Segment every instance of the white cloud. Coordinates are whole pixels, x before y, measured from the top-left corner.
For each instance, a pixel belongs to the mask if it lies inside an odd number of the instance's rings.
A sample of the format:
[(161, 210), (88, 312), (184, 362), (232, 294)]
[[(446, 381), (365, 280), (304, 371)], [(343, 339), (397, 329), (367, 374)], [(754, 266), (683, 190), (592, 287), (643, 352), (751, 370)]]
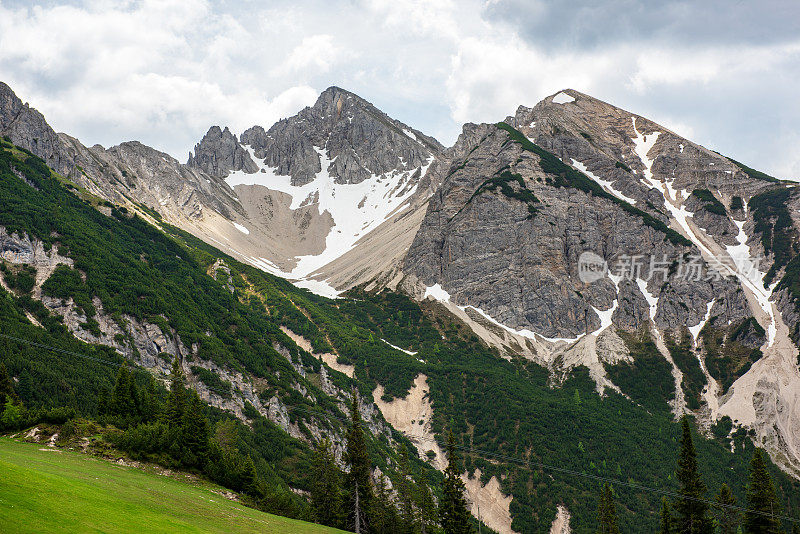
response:
[(790, 43), (764, 46), (714, 48), (702, 50), (697, 50), (686, 46), (666, 48), (652, 48), (639, 54), (636, 61), (636, 68), (630, 79), (631, 86), (641, 93), (656, 84), (683, 85), (689, 83), (710, 83), (722, 77), (732, 77), (755, 74), (778, 68), (785, 61), (797, 56), (800, 51), (800, 41)]
[(448, 94), (451, 98), (452, 115), (457, 122), (478, 121), (495, 121), (513, 113), (519, 104), (532, 105), (545, 96), (567, 87), (590, 93), (599, 75), (614, 66), (611, 59), (601, 54), (576, 54), (546, 55), (530, 47), (523, 40), (505, 35), (497, 39), (481, 38), (468, 38), (461, 41), (457, 55), (452, 59), (452, 68), (447, 81)]
[[(593, 31), (587, 45), (579, 38), (600, 14), (589, 5), (567, 18), (563, 8), (545, 0), (508, 3), (512, 0), (341, 0), (294, 3), (275, 0), (265, 7), (255, 2), (236, 3), (199, 0), (94, 0), (79, 4), (30, 6), (26, 1), (0, 0), (0, 78), (43, 112), (54, 127), (75, 135), (87, 143), (113, 144), (135, 138), (182, 158), (211, 125), (220, 124), (238, 131), (258, 122), (265, 127), (313, 102), (317, 92), (332, 84), (355, 91), (401, 120), (452, 144), (463, 122), (496, 121), (563, 88), (572, 87), (651, 118), (678, 132), (775, 174), (797, 173), (796, 149), (800, 107), (793, 95), (800, 80), (800, 41), (787, 30), (789, 40), (754, 38), (738, 41), (720, 31), (697, 42), (682, 38), (669, 39), (670, 32), (636, 31), (636, 17), (648, 15), (640, 6), (618, 20), (613, 32)], [(686, 20), (687, 13), (676, 15), (667, 9), (672, 25)], [(526, 28), (546, 30), (547, 39), (524, 33)], [(551, 29), (556, 20), (565, 31)]]
[(342, 59), (343, 50), (334, 44), (334, 40), (331, 35), (323, 34), (303, 38), (302, 42), (291, 51), (285, 61), (274, 70), (274, 74), (280, 76), (301, 73), (310, 69), (324, 73), (329, 71), (333, 63), (338, 59)]

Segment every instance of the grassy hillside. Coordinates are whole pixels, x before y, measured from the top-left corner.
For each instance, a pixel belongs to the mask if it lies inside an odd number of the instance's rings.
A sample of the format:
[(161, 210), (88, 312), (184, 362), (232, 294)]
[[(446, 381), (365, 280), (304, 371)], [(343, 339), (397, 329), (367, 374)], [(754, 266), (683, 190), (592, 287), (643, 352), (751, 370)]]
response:
[(229, 500), (215, 492), (222, 488), (208, 484), (182, 480), (130, 467), (125, 467), (77, 453), (54, 450), (41, 450), (41, 446), (0, 437), (0, 523), (6, 532), (180, 532), (283, 533), (316, 534), (340, 532), (329, 528), (260, 512)]

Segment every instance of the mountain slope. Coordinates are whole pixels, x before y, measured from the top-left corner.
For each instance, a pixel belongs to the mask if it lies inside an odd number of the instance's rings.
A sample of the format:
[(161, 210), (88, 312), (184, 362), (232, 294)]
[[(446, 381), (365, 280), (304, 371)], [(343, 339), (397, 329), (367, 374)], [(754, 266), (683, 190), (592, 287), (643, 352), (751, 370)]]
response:
[[(318, 291), (331, 284), (319, 283), (337, 272), (337, 289), (346, 289), (377, 275), (374, 268), (328, 269), (327, 265), (356, 248), (355, 254), (373, 259), (381, 254), (371, 245), (359, 246), (379, 228), (402, 220), (418, 220), (411, 214), (425, 198), (424, 178), (427, 170), (443, 149), (437, 141), (389, 117), (358, 96), (332, 86), (322, 93), (313, 107), (306, 108), (294, 116), (280, 121), (267, 130), (256, 125), (243, 133), (239, 142), (227, 129), (212, 128), (190, 157), (189, 164), (220, 176), (234, 189), (247, 213), (248, 222), (237, 242), (262, 243), (277, 232), (282, 248), (271, 251), (261, 249), (243, 256), (246, 261), (291, 279), (314, 278), (300, 284)], [(217, 162), (227, 162), (227, 168), (212, 167)], [(232, 248), (241, 255), (243, 251), (235, 244)], [(327, 269), (328, 274), (320, 276), (319, 270)], [(413, 228), (402, 234), (413, 235)]]
[[(163, 383), (174, 359), (179, 362), (189, 383), (209, 405), (252, 428), (245, 450), (266, 470), (277, 472), (287, 486), (309, 490), (310, 442), (324, 434), (334, 443), (337, 457), (341, 457), (347, 408), (354, 382), (320, 361), (320, 355), (333, 350), (313, 322), (306, 318), (334, 308), (285, 282), (243, 265), (176, 228), (163, 226), (174, 238), (122, 208), (112, 206), (49, 170), (39, 159), (3, 141), (0, 156), (0, 188), (4, 202), (0, 212), (1, 310), (4, 337), (0, 345), (3, 361), (17, 380), (20, 396), (31, 409), (70, 406), (82, 415), (96, 416), (100, 397), (110, 390), (119, 362), (131, 361)], [(387, 466), (399, 439), (372, 404), (363, 404), (363, 416), (384, 473), (393, 471)], [(28, 341), (87, 357), (69, 357), (28, 346)], [(30, 287), (10, 286), (21, 271), (33, 273)], [(315, 356), (296, 345), (294, 333), (310, 338)], [(218, 379), (209, 382), (208, 371)]]
[[(688, 410), (698, 413), (706, 429), (724, 415), (755, 431), (784, 469), (800, 473), (797, 350), (789, 336), (797, 331), (795, 269), (786, 269), (798, 251), (798, 219), (795, 207), (800, 200), (800, 188), (762, 175), (677, 136), (657, 124), (570, 89), (547, 99), (498, 125), (467, 125), (455, 146), (448, 151), (450, 165), (403, 262), (404, 288), (419, 298), (434, 297), (471, 325), (485, 340), (511, 355), (520, 353), (549, 368), (556, 380), (578, 364), (587, 366), (599, 389), (619, 389), (606, 370), (622, 361), (638, 365), (619, 335), (648, 330), (672, 371), (676, 387), (671, 404), (676, 415)], [(589, 251), (609, 270), (590, 280), (581, 279), (581, 257)]]

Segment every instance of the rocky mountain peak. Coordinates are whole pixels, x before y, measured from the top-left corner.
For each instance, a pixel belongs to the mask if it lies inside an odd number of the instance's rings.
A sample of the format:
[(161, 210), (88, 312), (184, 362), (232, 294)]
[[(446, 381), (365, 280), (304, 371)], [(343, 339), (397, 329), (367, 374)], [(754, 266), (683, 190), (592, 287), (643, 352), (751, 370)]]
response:
[[(727, 204), (734, 195), (750, 196), (770, 185), (768, 181), (755, 179), (739, 165), (725, 157), (688, 140), (656, 122), (575, 90), (566, 89), (547, 97), (533, 107), (520, 106), (514, 116), (507, 117), (506, 121), (539, 145), (555, 154), (568, 165), (582, 167), (609, 182), (612, 187), (633, 203), (657, 217), (662, 213), (667, 213), (664, 187), (669, 191), (683, 191), (687, 197), (694, 189), (715, 191), (720, 202)], [(733, 232), (732, 224), (726, 224), (726, 233)]]
[[(291, 185), (299, 186), (309, 183), (323, 170), (338, 184), (358, 184), (371, 177), (421, 168), (428, 164), (445, 149), (438, 141), (390, 117), (362, 98), (335, 85), (322, 92), (313, 106), (305, 108), (295, 115), (279, 121), (267, 130), (263, 126), (256, 125), (243, 132), (239, 141), (226, 129), (212, 128), (197, 146), (189, 164), (216, 176), (225, 176), (232, 171), (257, 172), (260, 165), (252, 164), (245, 147), (250, 149), (258, 163), (271, 169), (274, 174), (291, 176)], [(328, 163), (324, 170), (321, 163), (326, 159)]]
[(22, 101), (7, 84), (0, 82), (0, 135), (6, 136), (15, 144), (27, 149), (43, 158), (48, 165), (66, 176), (70, 174), (75, 168), (74, 164), (64, 152), (58, 135), (48, 124), (42, 114)]
[(248, 153), (241, 145), (234, 134), (226, 126), (223, 130), (218, 126), (212, 126), (200, 142), (195, 146), (194, 155), (190, 153), (187, 165), (204, 171), (209, 175), (222, 178), (228, 175), (230, 171), (237, 171), (242, 170), (248, 173), (257, 172), (258, 168)]

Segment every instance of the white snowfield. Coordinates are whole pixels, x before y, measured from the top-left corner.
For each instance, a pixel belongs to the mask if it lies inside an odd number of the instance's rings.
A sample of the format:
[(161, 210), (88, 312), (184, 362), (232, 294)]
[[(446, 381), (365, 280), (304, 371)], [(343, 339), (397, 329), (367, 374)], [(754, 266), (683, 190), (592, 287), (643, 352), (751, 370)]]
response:
[(560, 92), (551, 99), (554, 104), (563, 104), (573, 102), (575, 101), (575, 98), (564, 92)]
[[(297, 263), (291, 272), (284, 272), (266, 258), (247, 258), (256, 266), (268, 272), (291, 280), (298, 286), (327, 297), (334, 297), (339, 294), (329, 283), (311, 278), (314, 272), (353, 249), (357, 241), (378, 227), (390, 217), (408, 208), (407, 202), (417, 190), (418, 183), (412, 179), (417, 170), (423, 177), (433, 160), (432, 155), (423, 167), (398, 170), (382, 175), (374, 175), (358, 184), (339, 184), (329, 173), (328, 169), (333, 162), (324, 148), (314, 147), (320, 157), (321, 169), (312, 181), (300, 186), (292, 185), (290, 176), (277, 174), (277, 169), (270, 167), (256, 157), (253, 148), (248, 146), (246, 150), (259, 167), (258, 172), (249, 174), (242, 171), (232, 172), (226, 179), (227, 184), (233, 188), (239, 185), (256, 185), (287, 194), (291, 197), (290, 210), (296, 210), (302, 206), (315, 205), (319, 214), (329, 213), (334, 223), (325, 239), (325, 248), (320, 254), (296, 256)], [(234, 222), (237, 229), (247, 234), (249, 230)], [(412, 139), (417, 140), (412, 131), (405, 131)]]

